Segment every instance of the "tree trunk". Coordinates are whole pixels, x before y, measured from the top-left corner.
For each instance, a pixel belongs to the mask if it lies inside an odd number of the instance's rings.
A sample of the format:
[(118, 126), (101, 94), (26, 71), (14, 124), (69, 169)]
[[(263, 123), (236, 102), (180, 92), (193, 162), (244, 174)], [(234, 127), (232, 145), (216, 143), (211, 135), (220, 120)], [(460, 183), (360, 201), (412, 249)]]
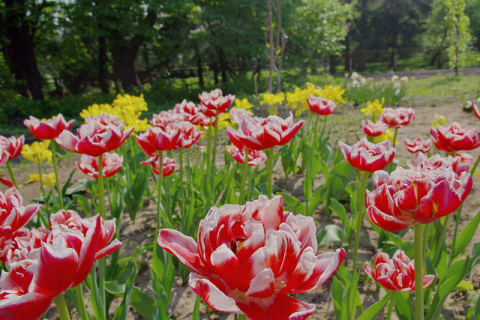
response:
[(129, 93), (133, 86), (139, 86), (136, 75), (135, 70), (135, 65), (134, 61), (138, 53), (138, 48), (133, 48), (129, 43), (123, 44), (121, 42), (115, 41), (115, 44), (112, 46), (111, 51), (114, 62), (114, 70), (116, 74), (119, 78), (122, 84), (123, 90)]
[(104, 36), (100, 36), (99, 39), (99, 45), (98, 60), (99, 66), (98, 64), (99, 70), (99, 83), (102, 93), (107, 94), (109, 93), (109, 86), (107, 76), (107, 61), (108, 63), (107, 54), (106, 37)]
[(337, 57), (335, 56), (330, 56), (329, 59), (329, 72), (330, 74), (334, 74), (336, 73)]
[(366, 71), (366, 45), (367, 39), (369, 35), (367, 33), (367, 6), (368, 0), (362, 0), (361, 3), (361, 16), (360, 29), (360, 33), (362, 36), (362, 40), (360, 44), (360, 49), (358, 53), (358, 71)]
[[(30, 30), (30, 26), (26, 18), (27, 11), (24, 0), (6, 0), (5, 3), (6, 8), (5, 13), (4, 26), (6, 33), (5, 35), (6, 41), (1, 42), (2, 50), (11, 73), (15, 76), (16, 79), (25, 81), (32, 98), (36, 100), (43, 100), (44, 96), (42, 90), (40, 74), (38, 70), (34, 48), (33, 37)], [(25, 85), (20, 85), (16, 87), (20, 94), (25, 95)]]
[(195, 45), (195, 49), (197, 61), (197, 74), (199, 82), (199, 85), (203, 90), (204, 86), (204, 81), (203, 72), (202, 61), (199, 46), (197, 45)]
[(227, 70), (228, 68), (225, 55), (223, 51), (220, 47), (216, 47), (219, 61), (221, 76), (222, 74), (222, 82), (225, 83), (228, 81), (227, 74)]

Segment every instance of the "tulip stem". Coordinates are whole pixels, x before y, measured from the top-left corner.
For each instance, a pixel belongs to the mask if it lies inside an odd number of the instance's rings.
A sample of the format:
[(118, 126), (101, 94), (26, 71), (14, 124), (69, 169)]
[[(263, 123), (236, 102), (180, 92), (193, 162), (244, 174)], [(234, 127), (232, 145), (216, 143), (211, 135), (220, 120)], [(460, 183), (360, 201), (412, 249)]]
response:
[(475, 173), (475, 171), (479, 164), (480, 160), (480, 156), (479, 156), (476, 161), (474, 165), (471, 170), (471, 175), (473, 176)]
[(365, 195), (369, 176), (369, 172), (360, 171), (361, 179), (360, 185), (358, 187), (360, 188), (358, 200), (358, 212), (356, 229), (355, 236), (354, 248), (353, 267), (353, 274), (355, 278), (357, 271), (357, 263), (358, 251), (360, 236), (360, 231), (362, 224), (364, 215), (366, 210), (365, 205)]
[(388, 307), (386, 320), (390, 320), (391, 318), (392, 312), (395, 304), (396, 292), (397, 291), (391, 291), (391, 295), (389, 305)]
[(105, 196), (104, 192), (103, 173), (103, 154), (102, 154), (98, 156), (98, 194), (99, 208), (101, 217), (105, 220), (106, 219), (105, 206)]
[(238, 315), (237, 319), (240, 320), (246, 320), (247, 319), (245, 315), (243, 314), (238, 314)]
[[(321, 133), (321, 134), (322, 139), (326, 128), (327, 120), (327, 116), (325, 116), (323, 120), (323, 123)], [(318, 117), (320, 117), (319, 115)]]
[[(49, 199), (47, 199), (44, 188), (43, 181), (41, 165), (41, 163), (39, 160), (37, 163), (38, 167), (39, 175), (40, 188), (42, 193), (43, 199), (45, 203), (45, 207), (48, 215), (50, 214), (49, 205)], [(48, 219), (48, 216), (47, 217)]]
[(456, 241), (458, 230), (460, 219), (463, 207), (463, 201), (462, 203), (457, 211), (456, 216), (456, 220), (453, 239), (452, 245), (450, 251), (450, 256), (449, 258), (447, 270), (449, 269), (452, 262), (455, 257), (454, 258), (454, 253), (455, 249)]
[(272, 147), (268, 149), (267, 162), (267, 190), (266, 188), (267, 193), (267, 197), (271, 199), (273, 194), (272, 193), (272, 180), (273, 160), (273, 147)]
[(218, 127), (218, 110), (217, 108), (215, 119), (214, 133), (213, 146), (212, 152), (211, 171), (212, 192), (212, 195), (214, 203), (216, 202), (215, 193), (215, 184), (216, 164), (216, 151), (217, 147)]
[(160, 229), (162, 225), (161, 218), (161, 190), (163, 174), (163, 156), (162, 152), (159, 152), (159, 175), (157, 183), (157, 227), (158, 231)]
[(321, 116), (317, 114), (316, 116), (313, 133), (312, 146), (314, 150), (315, 148), (315, 144), (317, 135), (318, 127), (318, 122), (320, 117)]
[(78, 304), (79, 308), (78, 313), (79, 311), (79, 315), (82, 320), (87, 320), (87, 313), (85, 305), (83, 291), (81, 285), (81, 283), (74, 288)]
[[(100, 215), (104, 220), (106, 219), (105, 204), (104, 180), (103, 177), (103, 154), (98, 155), (98, 195)], [(105, 257), (98, 260), (99, 272), (99, 291), (101, 303), (102, 303), (101, 308), (103, 308), (103, 314), (106, 318), (106, 310), (105, 287), (106, 264)]]
[(242, 173), (240, 190), (239, 203), (241, 205), (245, 204), (244, 203), (245, 197), (245, 189), (247, 177), (248, 166), (248, 148), (246, 147), (244, 148), (245, 154), (245, 161), (242, 168)]
[(7, 161), (7, 167), (12, 180), (12, 182), (17, 190), (19, 190), (19, 188), (15, 178), (14, 175), (12, 167), (10, 161)]
[(69, 312), (68, 307), (64, 298), (64, 296), (62, 292), (61, 294), (54, 298), (54, 302), (56, 306), (59, 316), (61, 320), (70, 320), (70, 316)]
[(414, 228), (414, 243), (415, 277), (415, 320), (424, 320), (424, 302), (423, 289), (423, 226), (419, 223), (415, 221)]
[[(392, 145), (392, 149), (395, 148), (398, 129), (399, 128), (395, 128), (393, 141)], [(389, 165), (388, 167), (388, 171), (390, 174), (393, 170), (393, 165), (394, 161), (392, 160)]]
[(53, 138), (51, 145), (52, 159), (55, 177), (57, 190), (58, 197), (60, 205), (62, 209), (64, 208), (63, 195), (59, 181), (58, 170), (56, 154), (56, 142)]
[[(185, 219), (185, 208), (186, 198), (184, 182), (183, 176), (184, 178), (183, 161), (183, 148), (180, 148), (179, 152), (180, 172), (179, 171), (180, 176), (181, 194), (182, 199), (181, 204), (181, 216), (182, 220)], [(163, 172), (160, 173), (163, 175)]]

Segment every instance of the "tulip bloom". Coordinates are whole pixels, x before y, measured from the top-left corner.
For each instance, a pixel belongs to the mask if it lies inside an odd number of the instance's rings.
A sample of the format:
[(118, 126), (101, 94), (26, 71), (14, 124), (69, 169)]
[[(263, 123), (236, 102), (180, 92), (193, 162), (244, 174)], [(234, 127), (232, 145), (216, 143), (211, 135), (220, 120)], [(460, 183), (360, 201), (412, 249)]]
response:
[(403, 107), (395, 109), (391, 108), (385, 108), (383, 113), (380, 116), (380, 120), (385, 123), (391, 127), (396, 128), (400, 128), (407, 125), (414, 120), (414, 110), (411, 108), (401, 108)]
[(390, 175), (384, 171), (378, 171), (374, 173), (373, 179), (375, 191), (367, 191), (366, 198), (367, 216), (373, 223), (390, 232), (397, 232), (405, 229), (416, 222), (424, 224), (430, 223), (455, 211), (465, 199), (471, 190), (472, 186), (472, 179), (469, 172), (455, 173), (451, 167), (428, 167), (421, 169), (406, 170), (398, 166)]
[[(248, 165), (253, 166), (257, 166), (266, 162), (267, 158), (266, 154), (262, 151), (255, 150), (251, 149), (248, 149)], [(233, 145), (229, 145), (231, 146), (226, 146), (226, 150), (237, 162), (241, 163), (245, 163), (245, 159), (246, 155), (244, 149), (239, 149), (235, 146)]]
[(62, 114), (59, 114), (52, 119), (40, 120), (32, 116), (29, 117), (29, 119), (24, 120), (24, 124), (34, 136), (37, 140), (49, 140), (57, 138), (64, 130), (68, 130), (72, 127), (75, 120), (66, 121)]
[[(102, 170), (103, 172), (102, 177), (106, 178), (110, 177), (117, 173), (123, 166), (123, 157), (115, 153), (105, 153), (103, 157), (103, 162)], [(81, 171), (87, 175), (96, 179), (98, 179), (99, 162), (99, 158), (83, 154), (81, 158), (80, 162), (75, 162), (75, 166)]]
[(125, 141), (135, 128), (133, 128), (124, 131), (122, 122), (117, 127), (112, 123), (106, 125), (97, 120), (91, 119), (86, 124), (82, 125), (78, 128), (76, 137), (69, 131), (64, 131), (55, 140), (59, 145), (72, 152), (90, 155), (95, 157), (116, 149)]
[(364, 133), (368, 136), (372, 137), (376, 137), (381, 135), (385, 133), (388, 128), (388, 125), (382, 122), (373, 123), (372, 121), (368, 120), (363, 120), (362, 123)]
[(0, 237), (10, 237), (15, 232), (27, 224), (31, 219), (35, 215), (39, 212), (41, 206), (36, 204), (31, 204), (23, 207), (23, 198), (17, 189), (11, 188), (4, 193), (0, 192)]
[[(162, 174), (163, 178), (164, 177), (171, 175), (174, 171), (176, 166), (176, 164), (175, 160), (167, 157), (163, 157)], [(145, 165), (151, 165), (153, 172), (157, 175), (159, 175), (160, 164), (159, 161), (160, 161), (158, 156), (154, 156), (156, 157), (150, 157), (148, 160), (140, 162), (140, 164)]]
[(92, 267), (94, 261), (117, 249), (119, 245), (118, 239), (110, 245), (105, 247), (105, 241), (109, 241), (113, 235), (115, 224), (113, 220), (105, 222), (98, 215), (89, 219), (77, 219), (78, 225), (72, 228), (65, 224), (53, 224), (51, 231), (43, 229), (36, 233), (31, 234), (30, 246), (21, 250), (18, 258), (9, 263), (9, 272), (2, 273), (0, 284), (0, 319), (37, 319), (47, 310), (54, 298), (65, 291), (78, 285), (86, 278)]
[[(388, 254), (381, 252), (377, 253), (374, 258), (374, 268), (371, 267), (370, 263), (365, 263), (363, 267), (368, 276), (380, 284), (385, 288), (389, 290), (406, 292), (415, 291), (415, 269), (414, 260), (410, 260), (406, 254), (399, 249), (394, 255), (392, 259), (389, 258)], [(429, 286), (433, 281), (435, 277), (434, 275), (423, 275), (423, 288)]]
[(463, 128), (456, 122), (447, 127), (442, 126), (438, 126), (437, 129), (430, 129), (430, 134), (435, 145), (437, 149), (449, 152), (456, 151), (464, 150), (466, 151), (475, 149), (480, 146), (480, 133), (477, 133), (474, 128)]
[(473, 111), (474, 109), (475, 114), (480, 121), (480, 110), (478, 106), (475, 101), (474, 99), (472, 102), (471, 100), (472, 106)]
[(209, 92), (202, 92), (198, 97), (202, 104), (205, 108), (203, 111), (204, 114), (209, 117), (215, 117), (215, 116), (225, 112), (228, 107), (235, 101), (235, 96), (230, 94), (225, 96), (224, 97), (221, 89), (216, 89)]
[(431, 149), (432, 144), (432, 140), (431, 139), (423, 140), (423, 139), (419, 137), (414, 140), (411, 140), (407, 138), (404, 139), (404, 143), (407, 150), (411, 153), (419, 153), (417, 152), (424, 153), (428, 153)]
[(240, 124), (243, 120), (245, 118), (251, 118), (253, 114), (252, 113), (251, 111), (245, 109), (237, 108), (233, 108), (229, 110), (229, 114), (234, 123)]
[(156, 127), (149, 128), (147, 131), (136, 136), (135, 137), (138, 143), (145, 153), (147, 155), (151, 157), (157, 156), (159, 152), (164, 151), (168, 151), (180, 148), (179, 147), (179, 140), (181, 137), (181, 133), (178, 128), (175, 128), (171, 126), (167, 126), (164, 131), (160, 128)]
[(5, 136), (0, 136), (0, 147), (2, 147), (5, 151), (9, 153), (9, 160), (11, 160), (19, 156), (22, 150), (24, 143), (24, 135), (22, 135), (17, 139), (14, 135), (9, 138), (3, 137)]
[(231, 313), (245, 314), (248, 319), (304, 319), (314, 312), (315, 306), (295, 299), (287, 295), (313, 290), (327, 281), (336, 271), (345, 257), (345, 252), (342, 248), (332, 252), (316, 255), (318, 246), (315, 234), (315, 225), (312, 218), (283, 211), (282, 198), (278, 196), (270, 200), (261, 195), (259, 199), (243, 206), (235, 205), (225, 205), (219, 208), (212, 207), (205, 218), (200, 222), (197, 241), (175, 230), (163, 229), (159, 232), (158, 243), (161, 247), (174, 255), (192, 271), (189, 278), (189, 286), (204, 299), (205, 303), (214, 310)]
[(352, 166), (362, 171), (374, 172), (384, 168), (394, 159), (395, 153), (395, 149), (391, 148), (390, 143), (388, 140), (375, 144), (371, 143), (365, 137), (352, 146), (347, 145), (339, 140), (340, 147), (345, 157)]
[(179, 129), (180, 135), (178, 142), (180, 147), (185, 149), (190, 147), (199, 140), (203, 132), (197, 130), (195, 126), (191, 123), (186, 121), (178, 121), (170, 125), (172, 130)]
[(245, 147), (256, 150), (263, 150), (268, 149), (274, 146), (283, 145), (289, 142), (303, 125), (303, 120), (295, 124), (293, 123), (294, 119), (293, 112), (290, 112), (290, 116), (285, 119), (272, 115), (266, 118), (255, 117), (243, 119), (238, 130), (234, 130), (230, 127), (227, 128), (227, 132), (231, 141), (237, 148), (242, 149)]
[(1, 167), (8, 162), (10, 158), (10, 154), (2, 147), (0, 145), (0, 167)]
[(431, 171), (441, 167), (450, 168), (458, 175), (461, 175), (463, 172), (468, 173), (470, 170), (469, 166), (465, 164), (462, 164), (463, 159), (459, 156), (453, 157), (449, 156), (447, 157), (443, 157), (438, 154), (428, 157), (421, 153), (417, 153), (415, 157), (415, 161), (413, 165), (409, 160), (407, 163), (409, 169), (430, 170)]
[(327, 100), (322, 97), (318, 97), (313, 95), (311, 95), (307, 98), (307, 102), (311, 111), (314, 113), (321, 115), (328, 115), (332, 113), (336, 110), (337, 106), (332, 100)]
[(154, 114), (150, 123), (153, 127), (158, 127), (164, 130), (166, 126), (177, 121), (183, 120), (184, 116), (183, 115), (179, 113), (175, 113), (174, 110), (170, 110), (166, 111), (162, 111), (158, 114)]

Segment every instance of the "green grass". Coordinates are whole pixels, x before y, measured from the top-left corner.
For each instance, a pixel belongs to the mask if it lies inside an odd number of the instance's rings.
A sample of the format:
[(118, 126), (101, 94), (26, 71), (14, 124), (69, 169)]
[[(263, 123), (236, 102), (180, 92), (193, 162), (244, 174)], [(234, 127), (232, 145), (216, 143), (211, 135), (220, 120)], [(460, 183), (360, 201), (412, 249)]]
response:
[(410, 80), (408, 86), (408, 94), (423, 96), (429, 96), (446, 97), (450, 96), (465, 97), (466, 95), (470, 95), (476, 96), (480, 89), (480, 75), (461, 75), (457, 77), (444, 75), (439, 75), (429, 78)]

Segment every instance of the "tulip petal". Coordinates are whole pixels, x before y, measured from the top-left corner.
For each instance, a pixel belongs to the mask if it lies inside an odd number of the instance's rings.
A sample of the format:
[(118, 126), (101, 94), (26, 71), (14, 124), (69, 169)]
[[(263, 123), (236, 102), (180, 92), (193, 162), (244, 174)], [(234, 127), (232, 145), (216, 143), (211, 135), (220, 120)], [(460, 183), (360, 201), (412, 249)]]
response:
[(237, 278), (240, 268), (238, 260), (234, 253), (224, 244), (223, 244), (215, 250), (210, 256), (212, 267), (214, 267), (216, 272), (227, 284), (231, 289), (235, 289), (237, 286)]
[[(281, 295), (276, 297), (272, 304), (269, 305), (266, 311), (267, 315), (266, 319), (284, 320), (300, 320), (305, 319), (311, 315), (315, 310), (315, 304), (310, 304), (297, 300), (286, 295)], [(259, 318), (253, 317), (251, 319), (257, 319)], [(248, 312), (246, 316), (249, 316)]]
[(398, 232), (403, 230), (407, 228), (410, 224), (404, 222), (398, 219), (391, 215), (386, 214), (376, 208), (376, 207), (371, 206), (367, 208), (367, 216), (370, 221), (376, 225), (388, 231), (393, 232)]
[(0, 300), (0, 319), (28, 320), (39, 319), (48, 309), (53, 301), (54, 296), (45, 295), (33, 292), (29, 292), (25, 294), (17, 297), (10, 297)]
[(158, 244), (164, 249), (175, 256), (192, 271), (204, 276), (207, 276), (212, 274), (211, 270), (202, 263), (198, 254), (198, 248), (196, 243), (193, 238), (184, 235), (176, 230), (168, 229), (163, 229), (159, 231), (158, 240)]
[(314, 289), (325, 283), (337, 270), (345, 258), (346, 254), (345, 249), (341, 248), (336, 250), (336, 252), (330, 252), (318, 255), (317, 258), (317, 262), (311, 276), (302, 283), (297, 287), (291, 290), (290, 293), (299, 293)]
[(267, 268), (262, 271), (256, 275), (254, 279), (251, 281), (250, 286), (246, 293), (246, 297), (247, 296), (258, 298), (266, 298), (271, 297), (274, 291), (275, 287), (275, 276), (270, 268)]
[(109, 245), (98, 251), (96, 253), (94, 260), (98, 260), (102, 258), (119, 249), (122, 245), (122, 244), (118, 239), (114, 239)]
[(29, 291), (43, 294), (55, 297), (57, 295), (70, 288), (73, 281), (77, 273), (78, 257), (77, 252), (73, 249), (59, 247), (55, 248), (48, 244), (42, 243), (42, 247), (40, 253), (40, 262), (31, 284)]
[(198, 275), (192, 272), (189, 277), (189, 285), (191, 289), (201, 296), (205, 303), (211, 308), (218, 311), (237, 314), (242, 313), (241, 311), (235, 302), (235, 300), (229, 297), (215, 286), (211, 281)]

